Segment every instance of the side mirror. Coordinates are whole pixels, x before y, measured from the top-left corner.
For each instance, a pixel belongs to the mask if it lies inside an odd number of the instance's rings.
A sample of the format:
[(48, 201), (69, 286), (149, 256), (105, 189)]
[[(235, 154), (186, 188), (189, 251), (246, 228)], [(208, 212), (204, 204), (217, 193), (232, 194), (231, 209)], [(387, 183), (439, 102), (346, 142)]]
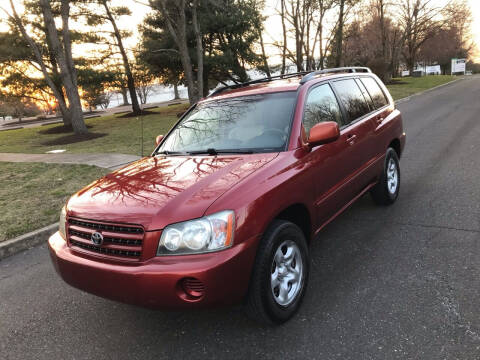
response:
[(327, 122), (322, 122), (315, 125), (311, 128), (309, 133), (308, 140), (308, 146), (311, 147), (332, 142), (338, 139), (340, 135), (340, 130), (337, 122), (329, 121)]
[(164, 137), (164, 135), (158, 135), (156, 138), (156, 146), (158, 146), (160, 144)]

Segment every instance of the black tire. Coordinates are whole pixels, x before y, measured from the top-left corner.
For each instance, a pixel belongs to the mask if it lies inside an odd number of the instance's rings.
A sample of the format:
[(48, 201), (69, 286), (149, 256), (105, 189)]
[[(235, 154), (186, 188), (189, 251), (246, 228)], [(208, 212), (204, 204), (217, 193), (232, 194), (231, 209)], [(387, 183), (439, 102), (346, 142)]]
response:
[[(262, 238), (257, 253), (246, 301), (245, 309), (249, 317), (256, 321), (270, 325), (283, 323), (290, 319), (297, 311), (303, 298), (307, 284), (309, 272), (309, 256), (307, 243), (304, 234), (297, 225), (285, 220), (275, 220), (270, 226)], [(283, 283), (288, 282), (288, 289), (287, 294), (291, 294), (291, 302), (283, 306), (279, 304), (279, 296), (274, 294), (272, 275), (276, 272)], [(295, 255), (290, 264), (277, 267), (275, 256), (278, 251), (293, 251)], [(295, 280), (295, 285), (285, 280), (289, 276), (287, 268), (300, 273), (299, 280)], [(301, 264), (296, 262), (301, 258)], [(281, 269), (285, 270), (282, 275)]]
[[(374, 201), (379, 205), (390, 205), (394, 203), (398, 197), (400, 188), (400, 179), (401, 181), (399, 161), (396, 151), (392, 148), (388, 148), (386, 154), (384, 162), (383, 171), (380, 178), (379, 182), (373, 187), (370, 193)], [(392, 187), (389, 184), (389, 179), (388, 174), (389, 168), (393, 163), (396, 168), (397, 178), (397, 184), (394, 191), (392, 191)]]

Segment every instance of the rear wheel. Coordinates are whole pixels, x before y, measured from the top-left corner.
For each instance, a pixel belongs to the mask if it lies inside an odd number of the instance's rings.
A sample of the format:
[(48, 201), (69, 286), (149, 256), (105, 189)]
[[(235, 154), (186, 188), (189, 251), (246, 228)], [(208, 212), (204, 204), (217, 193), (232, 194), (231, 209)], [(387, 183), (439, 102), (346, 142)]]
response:
[(396, 152), (393, 148), (388, 148), (386, 153), (383, 172), (378, 183), (372, 188), (371, 193), (373, 200), (380, 205), (389, 205), (394, 203), (398, 197), (400, 186), (400, 170), (398, 157)]
[(247, 298), (246, 310), (248, 315), (256, 321), (271, 324), (279, 324), (285, 322), (293, 316), (299, 307), (305, 291), (309, 272), (309, 264), (308, 249), (304, 234), (295, 224), (282, 220), (275, 220), (264, 235), (258, 249), (255, 265)]

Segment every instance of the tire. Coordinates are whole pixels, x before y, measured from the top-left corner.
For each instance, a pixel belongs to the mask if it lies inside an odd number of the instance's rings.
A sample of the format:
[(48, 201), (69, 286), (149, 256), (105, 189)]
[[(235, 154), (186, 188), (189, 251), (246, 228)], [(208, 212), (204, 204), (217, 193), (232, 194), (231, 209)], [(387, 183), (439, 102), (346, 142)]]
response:
[(249, 317), (258, 322), (271, 325), (284, 323), (294, 315), (300, 306), (306, 289), (309, 272), (309, 258), (307, 242), (303, 233), (297, 225), (285, 220), (275, 220), (270, 226), (262, 238), (258, 250), (247, 296), (245, 309)]
[(382, 173), (379, 182), (371, 189), (371, 195), (374, 201), (379, 205), (390, 205), (394, 203), (398, 197), (400, 188), (400, 169), (398, 157), (396, 151), (392, 148), (388, 148), (386, 154)]

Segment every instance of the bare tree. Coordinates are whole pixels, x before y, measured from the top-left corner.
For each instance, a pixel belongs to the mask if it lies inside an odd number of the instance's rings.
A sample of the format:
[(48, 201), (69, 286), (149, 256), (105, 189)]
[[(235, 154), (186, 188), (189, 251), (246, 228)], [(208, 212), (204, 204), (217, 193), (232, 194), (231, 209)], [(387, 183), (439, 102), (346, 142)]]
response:
[(442, 10), (442, 14), (445, 20), (445, 27), (456, 32), (460, 46), (469, 53), (474, 49), (474, 43), (471, 37), (471, 28), (473, 21), (472, 11), (466, 0), (453, 0), (446, 5)]
[(197, 10), (199, 4), (199, 0), (194, 0), (192, 4), (192, 21), (194, 32), (196, 44), (197, 71), (197, 80), (196, 78), (197, 94), (198, 98), (203, 97), (203, 93), (204, 87), (203, 83), (204, 57), (203, 45), (202, 36), (201, 30), (199, 24)]
[(377, 16), (378, 18), (382, 49), (382, 60), (384, 64), (388, 63), (387, 58), (387, 37), (385, 25), (386, 0), (374, 0), (373, 4), (377, 12)]
[[(328, 12), (334, 9), (337, 0), (281, 0), (280, 9), (278, 12), (282, 23), (282, 27), (283, 41), (274, 43), (282, 52), (281, 74), (285, 73), (286, 69), (286, 59), (291, 61), (297, 66), (297, 71), (312, 70), (324, 67), (326, 55), (329, 51), (332, 41), (333, 34), (332, 29), (326, 25), (327, 16)], [(295, 47), (289, 48), (287, 43), (289, 33), (295, 42)], [(317, 53), (317, 45), (318, 49), (319, 59)]]
[(285, 18), (293, 28), (293, 30), (295, 41), (295, 51), (293, 60), (297, 68), (297, 71), (304, 71), (304, 44), (307, 29), (306, 28), (307, 18), (311, 13), (311, 0), (288, 0), (285, 7)]
[[(57, 101), (64, 120), (65, 126), (71, 126), (74, 132), (78, 134), (84, 134), (88, 132), (87, 128), (84, 122), (83, 113), (77, 83), (77, 76), (72, 56), (71, 41), (69, 25), (70, 9), (70, 0), (61, 0), (60, 11), (62, 24), (61, 37), (56, 27), (55, 21), (50, 2), (47, 0), (39, 0), (39, 4), (44, 22), (44, 29), (51, 57), (55, 65), (59, 67), (58, 75), (60, 78), (63, 89), (55, 82), (42, 55), (42, 45), (36, 43), (34, 39), (27, 33), (24, 22), (17, 12), (13, 0), (9, 0), (12, 12), (9, 16), (24, 38), (28, 43), (46, 81)], [(64, 90), (68, 101), (68, 105), (65, 99), (63, 92)]]
[(319, 69), (324, 69), (326, 55), (329, 49), (332, 40), (333, 32), (331, 32), (326, 37), (325, 21), (328, 11), (334, 7), (334, 0), (317, 0), (317, 18), (316, 20), (317, 26), (314, 43), (311, 53), (311, 57), (314, 58), (315, 56), (315, 52), (316, 44), (318, 44), (319, 59), (316, 68)]
[(133, 69), (136, 82), (136, 90), (141, 103), (142, 104), (147, 104), (148, 96), (152, 93), (154, 86), (155, 75), (151, 72), (149, 68), (142, 63), (136, 63)]
[(102, 4), (105, 10), (106, 15), (113, 28), (114, 34), (116, 41), (117, 46), (119, 50), (123, 61), (123, 65), (125, 70), (125, 74), (127, 78), (127, 85), (129, 92), (132, 105), (132, 110), (134, 114), (140, 114), (141, 112), (136, 93), (135, 83), (128, 57), (124, 47), (121, 34), (116, 22), (114, 15), (111, 10), (108, 0), (101, 0), (101, 4)]
[[(263, 33), (264, 30), (262, 25), (262, 27), (258, 28), (257, 30), (260, 44), (261, 54), (263, 65), (263, 70), (270, 79), (271, 76), (270, 67), (269, 67), (267, 55), (266, 54)], [(263, 10), (265, 7), (265, 1), (263, 0), (256, 0), (258, 1), (254, 1), (255, 8), (259, 11)], [(264, 19), (261, 20), (264, 21)]]
[(339, 0), (339, 13), (335, 38), (335, 57), (334, 64), (336, 68), (342, 66), (343, 58), (342, 54), (343, 48), (343, 42), (345, 18), (345, 0)]
[(285, 20), (285, 0), (281, 0), (281, 12), (282, 32), (283, 36), (282, 53), (282, 63), (281, 74), (285, 74), (286, 68), (287, 45), (287, 32)]
[(436, 63), (440, 64), (445, 74), (450, 67), (452, 58), (467, 58), (471, 53), (473, 46), (473, 42), (470, 36), (470, 28), (472, 21), (472, 14), (470, 9), (465, 0), (456, 0), (446, 5), (442, 10), (442, 17), (445, 25), (432, 37), (425, 41), (418, 52), (417, 59), (428, 64)]
[(398, 4), (399, 12), (399, 23), (402, 29), (405, 46), (403, 53), (407, 67), (412, 72), (415, 66), (417, 60), (417, 56), (421, 46), (429, 39), (433, 37), (443, 26), (443, 21), (439, 19), (442, 8), (432, 5), (432, 0), (400, 0)]

